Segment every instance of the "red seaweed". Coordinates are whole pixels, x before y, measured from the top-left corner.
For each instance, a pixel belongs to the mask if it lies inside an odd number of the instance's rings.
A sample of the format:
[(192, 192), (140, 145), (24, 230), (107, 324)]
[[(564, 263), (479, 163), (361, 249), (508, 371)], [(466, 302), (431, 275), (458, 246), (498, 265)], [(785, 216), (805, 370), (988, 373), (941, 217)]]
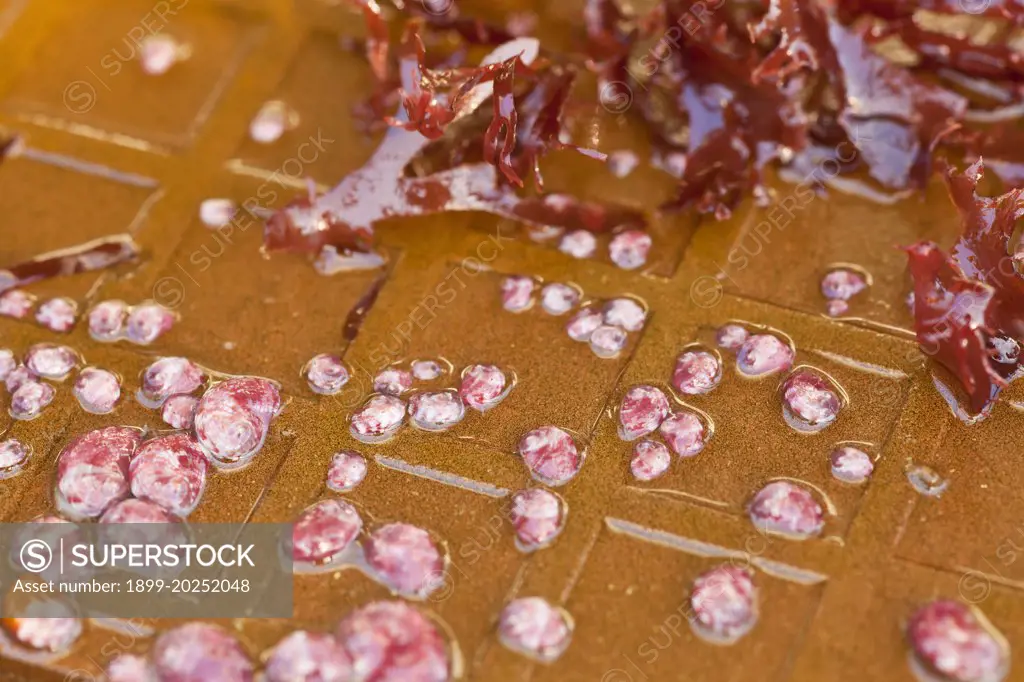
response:
[(892, 189), (923, 186), (931, 169), (931, 152), (942, 139), (957, 127), (968, 107), (965, 99), (941, 87), (923, 82), (909, 72), (894, 65), (872, 51), (861, 32), (831, 21), (829, 25), (829, 36), (839, 68), (838, 83), (843, 103), (838, 121), (865, 161), (872, 177), (886, 187)]
[[(518, 169), (530, 169), (538, 179), (537, 158), (550, 149), (570, 146), (558, 143), (559, 115), (566, 99), (557, 86), (571, 82), (561, 69), (541, 75), (535, 62), (540, 45), (532, 38), (517, 39), (498, 46), (479, 67), (437, 71), (424, 66), (423, 44), (418, 35), (419, 24), (414, 24), (406, 30), (402, 48), (402, 103), (376, 152), (364, 166), (345, 177), (338, 186), (321, 196), (299, 198), (273, 215), (265, 226), (264, 243), (265, 249), (315, 253), (325, 246), (366, 251), (372, 246), (374, 224), (386, 218), (453, 211), (482, 211), (535, 224), (608, 232), (620, 226), (643, 226), (643, 213), (623, 207), (593, 204), (562, 195), (520, 197), (502, 179), (521, 185)], [(495, 97), (494, 113), (483, 142), (482, 156), (493, 163), (462, 163), (419, 177), (406, 176), (406, 169), (434, 139), (444, 136), (447, 128), (468, 117), (490, 97)], [(520, 104), (512, 91), (513, 76), (521, 74), (537, 81)], [(524, 111), (523, 137), (518, 136), (519, 108)], [(604, 155), (580, 150), (599, 159)]]
[(5, 138), (0, 136), (0, 163), (9, 156), (13, 155), (21, 143), (21, 138), (14, 136)]
[[(583, 10), (586, 64), (598, 74), (598, 101), (613, 113), (640, 116), (654, 143), (654, 163), (679, 178), (678, 192), (663, 208), (692, 208), (724, 220), (751, 193), (758, 202), (768, 200), (761, 173), (769, 163), (800, 165), (831, 157), (844, 175), (861, 173), (878, 188), (864, 187), (863, 195), (896, 199), (928, 182), (936, 152), (968, 150), (976, 158), (982, 146), (993, 147), (997, 132), (968, 130), (969, 114), (1008, 116), (1013, 112), (968, 109), (980, 99), (988, 106), (1019, 100), (1024, 64), (1005, 30), (983, 43), (934, 29), (934, 23), (919, 23), (919, 9), (950, 18), (979, 16), (1011, 25), (1024, 22), (1024, 1), (1002, 0), (975, 6), (952, 0), (819, 2), (815, 0), (769, 0), (729, 3), (724, 0), (662, 0), (641, 16), (612, 0), (587, 0)], [(399, 91), (404, 107), (388, 121), (437, 141), (421, 159), (449, 156), (437, 169), (444, 171), (482, 159), (499, 169), (499, 181), (521, 188), (528, 173), (539, 190), (544, 186), (537, 159), (546, 152), (572, 146), (559, 141), (561, 118), (572, 93), (575, 56), (528, 66), (511, 54), (478, 67), (461, 66), (466, 49), (440, 46), (440, 34), (453, 31), (467, 44), (486, 44), (505, 34), (454, 9), (435, 15), (429, 6), (399, 6), (400, 12), (419, 18), (406, 32), (398, 55), (401, 84), (391, 78), (391, 102)], [(478, 133), (471, 125), (452, 127), (481, 103), (466, 98), (484, 83), (492, 84), (483, 99), (493, 94), (493, 110), (481, 147), (471, 138)], [(880, 44), (897, 36), (917, 61), (909, 66), (888, 59)], [(1004, 149), (993, 168), (1003, 176), (1019, 176), (1013, 149)], [(432, 62), (420, 39), (421, 30), (439, 50)], [(598, 159), (599, 152), (577, 149)], [(366, 17), (380, 23), (379, 12)]]
[(952, 258), (964, 278), (980, 281), (992, 287), (994, 292), (991, 303), (986, 310), (985, 322), (988, 327), (1012, 338), (1024, 339), (1024, 279), (1015, 267), (1010, 248), (1017, 220), (1024, 216), (1024, 189), (1015, 189), (996, 197), (985, 197), (977, 195), (977, 185), (984, 173), (983, 163), (980, 159), (960, 174), (952, 170), (947, 171), (947, 183), (950, 195), (960, 214), (962, 223), (962, 235), (951, 251)]
[(966, 75), (988, 79), (1002, 80), (1006, 79), (1017, 80), (1024, 78), (1024, 55), (1008, 44), (979, 44), (962, 35), (954, 35), (923, 29), (911, 18), (894, 21), (887, 25), (871, 28), (870, 37), (874, 43), (890, 37), (897, 37), (915, 52), (921, 66), (934, 70), (951, 69)]
[[(1024, 249), (1012, 243), (1016, 220), (1024, 215), (1023, 189), (990, 198), (977, 195), (983, 153), (995, 173), (1012, 184), (1024, 183), (1023, 135), (1018, 126), (1024, 59), (1011, 46), (1007, 29), (981, 44), (921, 21), (919, 10), (951, 18), (980, 16), (1012, 26), (1024, 25), (1023, 0), (995, 0), (973, 8), (958, 0), (855, 0), (828, 3), (800, 0), (726, 3), (722, 0), (663, 0), (639, 17), (613, 0), (587, 0), (583, 13), (588, 67), (597, 73), (600, 103), (612, 113), (638, 116), (650, 132), (657, 162), (679, 178), (678, 192), (665, 208), (692, 208), (724, 220), (747, 195), (767, 199), (760, 175), (772, 161), (799, 167), (831, 160), (842, 174), (863, 173), (882, 190), (865, 187), (864, 195), (898, 198), (928, 182), (938, 151), (952, 152), (976, 161), (964, 174), (946, 172), (950, 194), (962, 217), (964, 233), (948, 254), (926, 241), (906, 249), (915, 290), (915, 326), (922, 349), (959, 378), (975, 411), (985, 410), (1008, 380), (1020, 374), (1020, 343), (1024, 338), (1024, 283), (1018, 270)], [(374, 224), (386, 218), (452, 211), (482, 211), (523, 222), (599, 232), (644, 226), (644, 214), (630, 208), (592, 203), (562, 194), (523, 197), (515, 192), (529, 174), (540, 191), (544, 189), (538, 159), (552, 150), (571, 148), (599, 159), (604, 155), (562, 142), (563, 118), (576, 77), (574, 59), (538, 58), (539, 44), (533, 39), (508, 40), (510, 34), (454, 12), (435, 16), (427, 8), (399, 8), (419, 19), (407, 27), (391, 75), (383, 21), (372, 0), (355, 0), (371, 23), (367, 52), (380, 87), (376, 102), (398, 102), (398, 111), (372, 159), (323, 196), (298, 199), (267, 223), (266, 248), (313, 252), (324, 246), (366, 250), (372, 243)], [(440, 32), (455, 32), (468, 45), (502, 43), (479, 67), (464, 66), (465, 47), (426, 55), (421, 30), (433, 52)], [(914, 59), (907, 63), (890, 60), (883, 43), (896, 37)], [(473, 113), (491, 98), (490, 116)]]
[(103, 269), (134, 259), (138, 256), (139, 248), (132, 238), (126, 234), (89, 242), (66, 249), (41, 255), (29, 260), (0, 269), (0, 292), (13, 288), (25, 286), (37, 281)]
[[(411, 22), (406, 27), (400, 50), (401, 97), (402, 109), (399, 115), (386, 119), (389, 124), (419, 133), (432, 140), (440, 137), (450, 123), (476, 108), (481, 103), (468, 97), (479, 85), (493, 81), (500, 94), (498, 100), (511, 99), (511, 86), (516, 70), (521, 72), (527, 68), (517, 53), (500, 60), (486, 60), (480, 67), (436, 70), (425, 67), (425, 50), (419, 33), (420, 22)], [(509, 103), (503, 107), (495, 106), (495, 122), (514, 115), (514, 107)], [(514, 122), (510, 132), (514, 139)], [(506, 112), (511, 107), (512, 114)]]
[(848, 18), (869, 14), (882, 18), (893, 20), (911, 17), (918, 11), (926, 11), (938, 14), (959, 16), (968, 15), (1008, 19), (1018, 25), (1024, 24), (1024, 3), (1020, 0), (982, 0), (978, 1), (966, 0), (843, 0), (837, 4), (841, 15)]
[(572, 149), (586, 156), (603, 161), (607, 159), (607, 155), (593, 150), (561, 142), (558, 137), (562, 129), (562, 116), (576, 77), (575, 71), (568, 67), (553, 66), (544, 73), (539, 75), (535, 87), (523, 97), (520, 107), (523, 112), (515, 138), (515, 145), (508, 151), (518, 150), (515, 156), (498, 167), (510, 182), (522, 187), (522, 177), (528, 173), (532, 174), (536, 188), (542, 191), (544, 184), (539, 165), (540, 158), (553, 150)]
[(368, 36), (365, 41), (365, 51), (372, 73), (379, 83), (386, 83), (389, 78), (389, 69), (388, 56), (389, 50), (388, 27), (382, 15), (382, 11), (376, 0), (347, 0), (348, 3), (361, 9), (363, 14)]
[(946, 175), (950, 195), (961, 216), (962, 234), (948, 255), (932, 242), (921, 242), (907, 249), (910, 270), (914, 283), (914, 314), (918, 341), (923, 351), (951, 371), (959, 380), (969, 397), (972, 411), (984, 411), (1020, 367), (1020, 344), (1024, 339), (1024, 279), (1017, 270), (1010, 248), (1017, 219), (1024, 217), (1024, 190), (1016, 189), (997, 197), (980, 197), (975, 190), (985, 168), (980, 160), (960, 174), (949, 168)]
[[(843, 175), (864, 172), (882, 189), (867, 188), (863, 195), (895, 197), (926, 184), (936, 151), (973, 149), (992, 134), (965, 130), (973, 114), (989, 115), (989, 111), (968, 109), (980, 100), (987, 106), (1019, 102), (1024, 60), (1010, 42), (1007, 30), (982, 43), (933, 30), (934, 23), (918, 24), (919, 9), (956, 18), (982, 16), (1011, 25), (1024, 23), (1024, 3), (1019, 0), (972, 4), (956, 1), (861, 1), (823, 3), (812, 0), (768, 0), (745, 3), (685, 0), (662, 0), (646, 15), (635, 17), (612, 0), (588, 0), (584, 12), (590, 66), (599, 74), (599, 100), (609, 111), (639, 115), (651, 133), (657, 163), (680, 179), (679, 192), (668, 208), (691, 208), (724, 219), (745, 196), (765, 199), (760, 173), (767, 162), (806, 164), (805, 152), (818, 156), (830, 147)], [(880, 44), (889, 37), (899, 37), (916, 60), (909, 66), (890, 60)], [(1012, 151), (1002, 150), (1005, 164), (1019, 164)], [(1005, 111), (995, 110), (990, 116), (1013, 116), (1013, 104)], [(1003, 170), (1003, 176), (1021, 177), (1016, 167)]]

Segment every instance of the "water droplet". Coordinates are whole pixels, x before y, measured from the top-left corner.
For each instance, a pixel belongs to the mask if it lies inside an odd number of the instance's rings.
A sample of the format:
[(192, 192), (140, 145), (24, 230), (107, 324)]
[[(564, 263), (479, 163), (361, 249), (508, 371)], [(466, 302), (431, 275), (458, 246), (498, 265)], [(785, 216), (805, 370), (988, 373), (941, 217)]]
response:
[(498, 629), (499, 639), (506, 648), (536, 660), (547, 662), (555, 661), (568, 646), (571, 640), (573, 625), (571, 619), (565, 611), (538, 597), (529, 597), (513, 600), (503, 609), (499, 619)]
[(664, 392), (656, 387), (645, 385), (632, 387), (625, 395), (619, 408), (619, 436), (622, 440), (631, 441), (654, 432), (668, 415), (670, 411), (669, 402)]
[(641, 267), (646, 263), (648, 254), (652, 244), (651, 238), (647, 233), (635, 230), (621, 232), (613, 238), (609, 244), (609, 255), (612, 261), (619, 267), (626, 270), (631, 270)]
[(784, 480), (777, 480), (768, 484), (755, 494), (748, 507), (748, 513), (751, 520), (758, 529), (796, 539), (803, 539), (820, 534), (824, 524), (824, 511), (810, 490), (798, 484)]
[(261, 144), (272, 144), (281, 138), (287, 130), (292, 129), (298, 125), (298, 114), (289, 108), (285, 103), (277, 100), (266, 102), (251, 122), (249, 128), (250, 137), (255, 141)]
[(567, 313), (578, 304), (581, 298), (581, 294), (579, 290), (571, 285), (559, 283), (550, 283), (543, 288), (541, 294), (541, 306), (548, 314), (557, 316)]
[(232, 200), (224, 198), (212, 198), (204, 200), (200, 205), (199, 214), (201, 220), (207, 227), (216, 228), (224, 226), (230, 223), (234, 216), (237, 210), (237, 206)]
[(843, 406), (843, 401), (841, 393), (831, 380), (816, 370), (805, 368), (794, 371), (783, 383), (780, 389), (781, 393), (784, 419), (795, 430), (803, 432), (814, 432), (822, 430), (835, 420)]
[(643, 440), (636, 443), (633, 448), (633, 454), (630, 464), (631, 473), (638, 481), (649, 481), (659, 477), (667, 471), (671, 464), (671, 454), (665, 445), (655, 441)]
[(584, 230), (575, 230), (564, 235), (561, 240), (559, 246), (559, 250), (563, 253), (577, 259), (584, 259), (592, 257), (596, 251), (597, 243), (595, 236), (591, 232)]
[(924, 495), (935, 497), (940, 496), (948, 487), (949, 481), (941, 476), (937, 471), (925, 465), (915, 464), (911, 464), (906, 470), (907, 479), (914, 489)]
[(869, 454), (858, 448), (850, 446), (839, 446), (832, 451), (830, 458), (831, 472), (835, 478), (846, 483), (855, 484), (862, 484), (873, 474), (874, 464)]
[(541, 488), (532, 488), (516, 492), (513, 496), (509, 518), (516, 532), (516, 545), (521, 551), (530, 552), (548, 546), (561, 533), (566, 521), (567, 509), (564, 500), (556, 494)]
[(712, 569), (702, 574), (695, 580), (690, 596), (690, 603), (693, 609), (691, 623), (694, 633), (706, 640), (718, 644), (730, 644), (740, 639), (752, 629), (758, 618), (758, 591), (753, 580), (753, 575), (747, 568), (726, 564)]
[(506, 311), (518, 313), (527, 310), (533, 306), (533, 296), (536, 285), (535, 280), (530, 277), (517, 275), (506, 277), (503, 281), (501, 287), (502, 306)]
[(722, 368), (720, 360), (716, 353), (700, 349), (692, 349), (684, 352), (677, 358), (672, 380), (673, 386), (682, 393), (688, 395), (696, 395), (708, 393), (718, 386), (722, 376)]

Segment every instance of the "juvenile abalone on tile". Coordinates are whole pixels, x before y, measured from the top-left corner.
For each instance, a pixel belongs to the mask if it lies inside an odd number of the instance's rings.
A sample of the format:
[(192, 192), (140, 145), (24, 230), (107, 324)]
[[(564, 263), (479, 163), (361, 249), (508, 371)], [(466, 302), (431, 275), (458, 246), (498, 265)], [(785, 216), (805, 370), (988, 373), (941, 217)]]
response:
[(215, 625), (201, 622), (191, 622), (166, 631), (156, 639), (150, 652), (151, 662), (160, 682), (201, 682), (208, 680), (222, 682), (253, 682), (255, 666), (239, 641), (227, 630)]
[(75, 518), (97, 518), (112, 505), (128, 497), (130, 492), (128, 471), (130, 462), (142, 440), (142, 431), (136, 428), (115, 426), (98, 429), (78, 436), (65, 446), (58, 457), (57, 466), (57, 508)]
[(333, 634), (298, 630), (291, 633), (278, 642), (268, 653), (264, 670), (265, 682), (346, 682), (356, 679), (351, 657)]
[(356, 439), (365, 443), (378, 443), (390, 439), (401, 427), (405, 419), (407, 406), (404, 400), (394, 396), (386, 395), (373, 395), (364, 404), (353, 413), (350, 422), (350, 433)]
[(413, 606), (403, 601), (375, 601), (352, 611), (339, 624), (335, 632), (337, 638), (352, 660), (354, 670), (361, 671), (362, 679), (401, 682), (449, 682), (454, 676), (455, 661), (452, 650), (438, 626)]
[(319, 395), (332, 395), (337, 393), (346, 385), (351, 375), (339, 356), (327, 353), (322, 353), (311, 358), (302, 371), (311, 390)]
[(677, 358), (672, 377), (672, 385), (684, 395), (699, 395), (709, 393), (717, 387), (722, 378), (722, 364), (718, 355), (710, 350), (699, 347), (692, 347), (681, 353)]
[(121, 393), (120, 378), (114, 373), (104, 369), (95, 367), (86, 367), (78, 374), (73, 385), (72, 392), (84, 411), (95, 414), (106, 414), (112, 411), (120, 399)]
[(214, 463), (222, 467), (234, 467), (244, 465), (261, 449), (269, 430), (271, 421), (280, 411), (282, 404), (278, 387), (274, 382), (260, 377), (235, 377), (216, 384), (207, 390), (198, 403), (194, 418), (194, 431), (198, 442)]
[(572, 310), (580, 301), (582, 297), (579, 289), (568, 284), (555, 282), (545, 285), (541, 292), (541, 306), (546, 313), (555, 316), (562, 315)]
[(955, 600), (941, 599), (923, 605), (914, 612), (906, 625), (906, 635), (911, 651), (911, 665), (922, 681), (940, 680), (944, 682), (1001, 682), (1010, 670), (1010, 648), (1004, 636), (992, 625), (976, 606), (971, 606)]
[(562, 429), (552, 426), (543, 426), (529, 432), (523, 436), (518, 445), (518, 452), (535, 479), (552, 486), (561, 486), (573, 479), (582, 467), (584, 456), (578, 449), (572, 437)]
[(698, 635), (713, 642), (723, 644), (733, 643), (749, 632), (758, 621), (758, 590), (754, 582), (754, 575), (748, 568), (724, 563), (697, 576), (690, 593), (690, 604), (692, 609), (691, 626)]
[(819, 535), (824, 527), (824, 510), (809, 488), (788, 480), (776, 480), (767, 484), (755, 494), (748, 505), (748, 514), (755, 527), (761, 531), (780, 535), (795, 539), (804, 539)]
[(567, 506), (564, 500), (557, 494), (542, 488), (530, 488), (513, 493), (509, 515), (509, 519), (516, 533), (516, 545), (521, 551), (530, 552), (549, 546), (561, 532), (566, 522)]
[(526, 311), (534, 305), (534, 294), (538, 283), (531, 277), (519, 275), (505, 277), (501, 284), (501, 294), (502, 306), (506, 311), (516, 313)]
[(513, 383), (504, 371), (499, 366), (488, 364), (474, 364), (464, 368), (459, 389), (459, 393), (466, 405), (475, 410), (483, 412), (496, 406), (505, 398), (512, 389)]
[(829, 457), (832, 475), (837, 479), (846, 483), (855, 484), (862, 484), (870, 477), (874, 470), (874, 463), (870, 455), (862, 449), (851, 445), (840, 445), (833, 449)]
[(413, 385), (414, 377), (410, 371), (399, 367), (388, 367), (378, 373), (374, 379), (373, 387), (376, 392), (389, 395), (399, 396), (411, 389)]
[(783, 382), (780, 391), (783, 417), (786, 423), (795, 430), (808, 433), (820, 431), (834, 422), (845, 405), (845, 395), (840, 387), (828, 375), (809, 367), (802, 367), (793, 371)]
[(462, 421), (465, 415), (465, 406), (458, 392), (454, 390), (445, 390), (441, 391), (426, 391), (413, 394), (409, 399), (408, 410), (411, 423), (418, 428), (429, 431), (445, 431)]
[(573, 630), (573, 622), (566, 611), (551, 604), (541, 597), (527, 597), (514, 600), (506, 605), (500, 615), (498, 625), (498, 634), (500, 642), (508, 649), (541, 662), (549, 663), (559, 658), (570, 644)]
[(668, 398), (662, 390), (649, 384), (631, 387), (624, 396), (618, 410), (619, 424), (618, 432), (621, 439), (627, 441), (631, 441), (656, 431), (663, 421), (670, 414), (670, 406)]
[(445, 579), (446, 557), (428, 531), (408, 523), (390, 523), (376, 529), (367, 536), (364, 546), (367, 563), (379, 580), (397, 594), (422, 600), (444, 586)]
[(741, 374), (751, 377), (759, 377), (787, 370), (792, 366), (795, 354), (790, 346), (776, 335), (767, 333), (762, 333), (748, 337), (739, 348), (737, 355), (737, 368)]
[(695, 412), (684, 409), (669, 415), (660, 425), (659, 432), (665, 441), (678, 456), (685, 458), (695, 456), (703, 450), (710, 435), (710, 428), (701, 416)]
[(609, 256), (613, 263), (623, 270), (634, 270), (646, 264), (649, 252), (653, 242), (649, 234), (638, 230), (627, 230), (614, 236), (609, 243)]
[(37, 343), (30, 347), (24, 356), (24, 363), (26, 367), (39, 377), (60, 381), (64, 379), (80, 364), (81, 360), (77, 352), (68, 346), (49, 343)]
[(31, 454), (31, 448), (21, 441), (16, 438), (10, 437), (0, 441), (0, 481), (11, 478), (19, 473), (23, 469)]
[(317, 564), (329, 562), (349, 547), (362, 529), (362, 520), (356, 508), (347, 502), (335, 499), (317, 501), (302, 511), (294, 524), (289, 548), (293, 560), (298, 563)]
[(333, 491), (342, 493), (351, 491), (359, 485), (366, 476), (368, 467), (365, 457), (353, 450), (342, 450), (333, 455), (327, 476), (326, 486)]
[(631, 472), (635, 479), (645, 482), (650, 481), (663, 475), (669, 468), (671, 464), (671, 454), (667, 446), (657, 441), (641, 440), (634, 445), (630, 465)]

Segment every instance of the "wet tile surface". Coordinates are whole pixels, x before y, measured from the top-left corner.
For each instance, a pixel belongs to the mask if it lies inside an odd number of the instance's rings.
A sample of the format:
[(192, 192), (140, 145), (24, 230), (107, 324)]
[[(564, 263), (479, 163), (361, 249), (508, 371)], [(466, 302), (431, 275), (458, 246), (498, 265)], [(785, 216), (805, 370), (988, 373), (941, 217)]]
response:
[[(158, 181), (139, 175), (124, 173), (114, 168), (91, 163), (82, 159), (30, 148), (24, 156), (5, 162), (0, 170), (0, 180), (8, 188), (0, 199), (0, 208), (12, 227), (5, 231), (0, 253), (5, 263), (13, 264), (31, 259), (44, 253), (70, 248), (98, 239), (123, 234), (133, 235), (144, 229), (149, 210), (159, 198)], [(43, 299), (53, 296), (71, 296), (84, 306), (92, 289), (103, 275), (95, 272), (77, 275), (55, 287), (51, 281), (27, 286), (26, 291)], [(58, 186), (63, 189), (55, 197), (36, 194), (33, 189), (41, 186)], [(82, 220), (82, 210), (86, 206), (95, 219)], [(69, 229), (69, 219), (74, 223), (74, 229)]]
[[(684, 215), (656, 218), (649, 262), (630, 272), (614, 267), (603, 235), (592, 258), (579, 259), (530, 238), (526, 227), (478, 213), (382, 222), (379, 231), (386, 267), (322, 277), (302, 255), (261, 253), (261, 213), (304, 193), (307, 178), (326, 186), (367, 159), (376, 141), (361, 135), (351, 107), (369, 94), (370, 74), (362, 56), (342, 47), (336, 34), (362, 36), (357, 16), (321, 0), (181, 3), (81, 3), (72, 7), (0, 0), (0, 97), (0, 127), (25, 135), (29, 153), (0, 165), (0, 265), (111, 234), (133, 233), (144, 250), (137, 262), (110, 272), (61, 278), (30, 287), (40, 297), (64, 295), (87, 305), (110, 298), (168, 304), (181, 320), (152, 346), (98, 343), (83, 326), (61, 337), (32, 324), (0, 319), (0, 346), (21, 355), (35, 342), (67, 342), (91, 365), (113, 370), (122, 380), (122, 398), (110, 415), (85, 414), (70, 392), (74, 376), (56, 384), (56, 400), (34, 421), (11, 420), (9, 392), (0, 387), (0, 436), (21, 438), (33, 451), (24, 471), (0, 482), (0, 521), (25, 520), (52, 509), (56, 456), (71, 438), (103, 425), (133, 425), (157, 434), (168, 427), (134, 398), (142, 369), (160, 355), (184, 354), (214, 373), (262, 375), (280, 382), (286, 403), (255, 462), (238, 471), (213, 473), (191, 521), (290, 522), (316, 500), (344, 500), (355, 506), (365, 523), (360, 539), (389, 522), (407, 522), (428, 531), (449, 558), (440, 590), (416, 604), (457, 647), (463, 679), (649, 682), (660, 680), (911, 681), (904, 627), (917, 606), (937, 598), (959, 599), (983, 611), (1017, 654), (1024, 641), (1024, 506), (1019, 502), (1023, 396), (1015, 385), (985, 421), (965, 425), (936, 392), (930, 367), (907, 333), (905, 255), (893, 246), (926, 238), (947, 244), (957, 227), (939, 183), (920, 199), (885, 207), (841, 195), (797, 197), (793, 187), (773, 178), (769, 207), (744, 207), (718, 225)], [(785, 422), (780, 388), (787, 371), (753, 380), (738, 373), (734, 354), (721, 348), (722, 380), (706, 395), (683, 395), (671, 384), (677, 357), (695, 343), (714, 350), (716, 328), (731, 322), (778, 334), (796, 348), (793, 366), (811, 366), (840, 386), (844, 405), (833, 423), (814, 433), (799, 433)], [(381, 369), (437, 358), (447, 372), (407, 393), (458, 388), (465, 366), (494, 363), (515, 383), (508, 395), (485, 413), (472, 410), (443, 434), (405, 426), (387, 442), (362, 443), (350, 433), (351, 414), (369, 397)], [(664, 199), (673, 181), (647, 166), (648, 143), (625, 117), (587, 109), (573, 113), (574, 142), (608, 151), (639, 146), (641, 166), (621, 181), (573, 152), (558, 153), (545, 167), (546, 188), (647, 208)], [(632, 446), (618, 435), (618, 404), (631, 386), (660, 386), (676, 410), (690, 409), (706, 417), (714, 432), (696, 457), (672, 456), (666, 473), (648, 482), (630, 472)], [(295, 577), (296, 617), (286, 620), (224, 619), (253, 661), (293, 629), (329, 631), (352, 609), (396, 595), (362, 569), (346, 568)], [(91, 622), (68, 654), (34, 658), (0, 638), (0, 681), (97, 679), (108, 660), (121, 653), (150, 651), (154, 634), (175, 624), (140, 619), (130, 623)], [(693, 633), (687, 620), (690, 588), (699, 574), (722, 563), (750, 568), (759, 591), (759, 618), (751, 631), (731, 646), (713, 646)], [(503, 646), (496, 630), (502, 607), (521, 597), (542, 597), (572, 616), (572, 643), (557, 662), (542, 665)], [(749, 520), (746, 506), (759, 487), (781, 478), (806, 486), (823, 510), (821, 535), (801, 541), (766, 533)], [(564, 330), (575, 310), (625, 295), (643, 303), (649, 314), (615, 358), (602, 358)], [(535, 480), (515, 448), (524, 434), (544, 424), (564, 428), (585, 456), (577, 474), (560, 487)], [(528, 554), (517, 547), (510, 509), (513, 493), (534, 487), (556, 492), (567, 510), (565, 526), (549, 545)], [(826, 317), (820, 278), (837, 263), (859, 267), (871, 278), (839, 325)], [(136, 42), (151, 33), (169, 33), (192, 47), (192, 56), (159, 77), (141, 73)], [(315, 395), (299, 373), (308, 359), (321, 352), (340, 354), (352, 377), (337, 396)], [(253, 142), (247, 128), (260, 107), (276, 99), (296, 111), (296, 124), (270, 145)], [(875, 466), (869, 481), (856, 485), (837, 481), (830, 471), (830, 450), (848, 442), (865, 448)], [(369, 463), (365, 480), (341, 494), (325, 485), (332, 456), (343, 448), (358, 451)], [(210, 229), (198, 219), (199, 204), (223, 196), (249, 208), (230, 228)], [(548, 283), (567, 283), (580, 291), (581, 305), (558, 317), (544, 311), (539, 290)], [(502, 281), (513, 274), (534, 278), (533, 306), (515, 314), (502, 307)], [(930, 466), (949, 484), (940, 496), (921, 495), (907, 479), (908, 468)], [(573, 34), (576, 7), (554, 7), (540, 31), (563, 41)]]
[[(212, 111), (255, 37), (255, 28), (236, 18), (184, 2), (130, 3), (102, 6), (97, 15), (81, 14), (87, 7), (82, 6), (57, 27), (34, 55), (32, 73), (23, 73), (7, 98), (6, 108), (27, 118), (43, 117), (56, 126), (87, 126), (109, 136), (125, 136), (139, 140), (139, 144), (185, 146)], [(182, 45), (190, 56), (159, 76), (144, 73), (140, 65), (140, 55), (145, 38), (159, 34), (171, 36)], [(66, 51), (66, 44), (76, 44), (76, 52)]]

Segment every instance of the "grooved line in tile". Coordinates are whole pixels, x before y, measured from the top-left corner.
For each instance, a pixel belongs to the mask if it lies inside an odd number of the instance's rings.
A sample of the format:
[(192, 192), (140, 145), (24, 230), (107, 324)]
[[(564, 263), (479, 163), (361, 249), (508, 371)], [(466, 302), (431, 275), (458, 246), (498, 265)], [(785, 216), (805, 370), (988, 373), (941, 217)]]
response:
[(901, 381), (905, 379), (910, 379), (909, 375), (900, 370), (886, 367), (858, 360), (847, 356), (818, 349), (808, 349), (809, 353), (819, 356), (851, 369), (858, 371), (876, 374), (886, 378)]
[[(907, 341), (913, 341), (915, 337), (903, 328), (867, 320), (839, 318), (830, 318), (829, 321), (857, 329), (862, 329)], [(740, 301), (758, 304), (768, 308), (796, 314), (805, 317), (815, 317), (813, 313), (808, 310), (789, 305), (782, 304), (742, 292), (736, 291), (726, 291), (724, 295)]]
[(84, 161), (60, 154), (27, 147), (18, 156), (87, 175), (99, 177), (123, 184), (144, 188), (153, 188), (158, 186), (158, 180), (135, 174), (124, 172), (99, 164)]
[(81, 137), (111, 144), (124, 148), (165, 156), (169, 156), (170, 152), (167, 147), (141, 140), (125, 134), (109, 132), (87, 124), (69, 122), (56, 117), (38, 113), (28, 114), (17, 113), (16, 120), (44, 128), (65, 132)]
[(229, 64), (211, 90), (209, 97), (204, 101), (188, 130), (186, 137), (190, 139), (194, 137), (196, 133), (208, 119), (229, 85), (233, 81), (248, 57), (251, 50), (267, 32), (265, 28), (250, 28), (246, 37), (241, 40), (239, 46)]
[[(957, 587), (970, 589), (968, 585), (962, 584), (969, 576), (988, 583), (988, 590), (990, 591), (992, 583), (1018, 591), (1024, 592), (1024, 581), (1010, 579), (1003, 577), (987, 558), (985, 559), (996, 572), (992, 573), (975, 568), (959, 565), (951, 567), (940, 566), (927, 561), (895, 556), (896, 560), (903, 563), (925, 569), (948, 575), (957, 575), (961, 577)], [(988, 594), (986, 591), (986, 599)]]
[(736, 516), (733, 512), (729, 511), (731, 504), (726, 502), (703, 497), (680, 490), (668, 489), (646, 488), (634, 486), (626, 486), (625, 489), (632, 493), (640, 495), (646, 495), (672, 502), (685, 504), (687, 502), (692, 502), (702, 506), (717, 510), (722, 510), (731, 515)]
[(317, 183), (310, 184), (306, 179), (281, 174), (281, 168), (272, 172), (253, 166), (249, 165), (238, 159), (232, 159), (225, 163), (225, 169), (234, 174), (257, 179), (266, 182), (273, 181), (282, 186), (301, 191), (305, 191), (313, 186), (319, 194), (328, 192), (332, 187)]
[(16, 0), (4, 11), (0, 13), (0, 36), (3, 36), (12, 26), (21, 12), (28, 5), (28, 0)]
[(568, 600), (569, 596), (581, 577), (585, 566), (601, 534), (601, 525), (597, 524), (586, 546), (578, 558), (568, 582), (559, 597), (559, 603), (563, 605)]
[(381, 455), (375, 457), (378, 464), (387, 468), (479, 494), (496, 499), (507, 497), (510, 493), (509, 489), (502, 488), (447, 472), (437, 470), (426, 466), (410, 464), (402, 460)]
[(805, 585), (814, 585), (828, 580), (828, 576), (817, 572), (758, 557), (753, 557), (747, 552), (736, 550), (658, 530), (648, 528), (625, 520), (606, 516), (605, 523), (610, 530), (647, 542), (679, 550), (692, 555), (704, 558), (718, 558), (741, 559), (756, 566), (769, 575), (792, 582)]

